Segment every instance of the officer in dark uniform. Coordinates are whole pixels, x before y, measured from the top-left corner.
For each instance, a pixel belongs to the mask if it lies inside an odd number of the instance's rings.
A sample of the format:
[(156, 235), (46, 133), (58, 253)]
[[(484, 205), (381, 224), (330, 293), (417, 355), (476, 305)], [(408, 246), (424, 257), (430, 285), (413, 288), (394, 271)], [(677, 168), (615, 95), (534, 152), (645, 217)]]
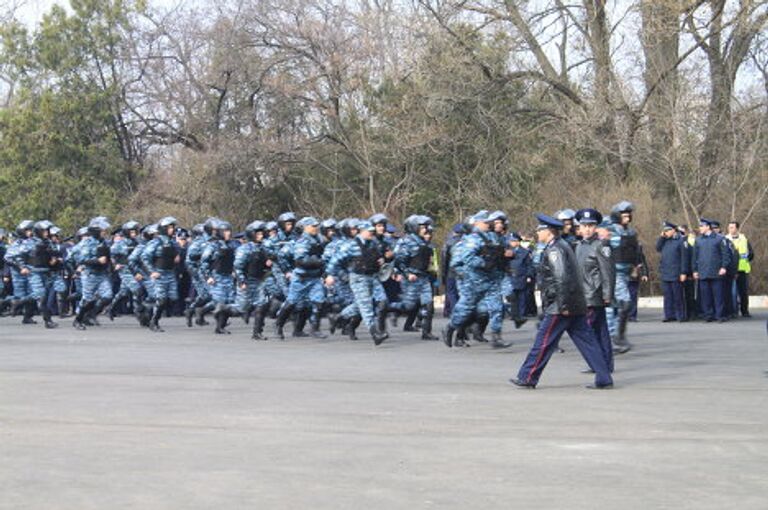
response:
[(685, 308), (685, 321), (696, 319), (698, 317), (697, 296), (696, 297), (697, 283), (693, 276), (693, 264), (694, 248), (696, 236), (692, 233), (690, 233), (687, 225), (679, 225), (678, 232), (687, 249), (687, 269), (686, 278), (683, 285)]
[(738, 272), (739, 254), (733, 242), (727, 236), (723, 235), (719, 221), (714, 221), (712, 225), (713, 232), (720, 236), (728, 251), (729, 255), (729, 263), (726, 269), (726, 274), (722, 280), (724, 303), (724, 313), (727, 318), (737, 318), (735, 297), (736, 291), (735, 285)]
[(677, 225), (665, 220), (661, 234), (656, 244), (656, 251), (660, 254), (659, 271), (664, 299), (664, 322), (678, 321), (682, 322), (686, 321), (684, 287), (688, 272), (690, 271), (689, 264), (690, 257), (688, 252), (689, 248), (686, 240), (679, 235)]
[(544, 314), (534, 343), (516, 378), (509, 381), (516, 386), (528, 388), (535, 388), (544, 369), (555, 350), (563, 333), (567, 331), (589, 366), (595, 373), (595, 383), (587, 388), (594, 389), (608, 389), (613, 387), (612, 377), (596, 338), (586, 319), (587, 307), (582, 287), (581, 274), (575, 254), (568, 244), (560, 238), (560, 232), (563, 227), (563, 222), (546, 215), (537, 214), (538, 225), (537, 234), (539, 241), (545, 244), (538, 270), (538, 284), (541, 292)]
[(192, 283), (190, 274), (186, 266), (186, 257), (189, 245), (191, 241), (191, 235), (190, 231), (184, 228), (178, 228), (176, 235), (176, 242), (178, 246), (180, 257), (180, 261), (176, 269), (176, 277), (178, 282), (179, 298), (175, 303), (173, 309), (173, 316), (184, 316), (185, 309), (191, 300), (192, 288)]
[(576, 249), (576, 256), (582, 275), (582, 285), (587, 308), (586, 321), (592, 329), (597, 340), (609, 371), (613, 373), (614, 363), (611, 340), (606, 317), (606, 308), (612, 304), (615, 278), (615, 270), (609, 241), (600, 239), (597, 233), (597, 225), (601, 223), (603, 219), (601, 213), (594, 209), (581, 209), (576, 214), (575, 218), (578, 224), (580, 240)]
[(713, 219), (701, 218), (699, 230), (701, 235), (697, 240), (694, 249), (693, 266), (694, 278), (699, 281), (700, 299), (703, 316), (708, 323), (716, 320), (720, 322), (726, 322), (725, 305), (722, 282), (727, 273), (727, 269), (730, 262), (728, 249), (721, 237), (712, 230)]

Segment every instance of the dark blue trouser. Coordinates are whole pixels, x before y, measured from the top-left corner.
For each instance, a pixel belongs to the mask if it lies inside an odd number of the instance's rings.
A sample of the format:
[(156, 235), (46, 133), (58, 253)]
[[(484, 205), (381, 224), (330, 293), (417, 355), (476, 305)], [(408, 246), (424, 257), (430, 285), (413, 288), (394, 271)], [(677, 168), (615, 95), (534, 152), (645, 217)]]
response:
[(664, 317), (665, 320), (674, 320), (681, 321), (686, 319), (684, 290), (683, 283), (679, 281), (663, 281), (662, 284), (663, 295)]
[(605, 307), (589, 307), (586, 318), (588, 324), (592, 329), (597, 340), (607, 366), (612, 374), (614, 370), (614, 361), (612, 343), (607, 323)]
[(708, 320), (713, 319), (719, 320), (724, 318), (724, 305), (723, 286), (721, 277), (714, 279), (703, 279), (699, 281), (700, 296), (701, 306), (704, 318)]
[(630, 280), (628, 286), (629, 291), (630, 295), (631, 307), (629, 317), (633, 321), (637, 319), (638, 307), (639, 290), (640, 282), (637, 280)]
[(445, 287), (446, 285), (445, 292), (446, 292), (445, 297), (443, 313), (443, 317), (450, 317), (450, 316), (455, 305), (459, 299), (459, 293), (456, 278), (448, 277), (446, 280)]
[(563, 333), (567, 332), (591, 369), (595, 372), (595, 384), (599, 386), (612, 384), (612, 379), (602, 351), (592, 329), (587, 322), (585, 315), (572, 316), (552, 315), (545, 315), (539, 326), (535, 341), (518, 373), (518, 379), (527, 384), (536, 385), (549, 360), (556, 349)]

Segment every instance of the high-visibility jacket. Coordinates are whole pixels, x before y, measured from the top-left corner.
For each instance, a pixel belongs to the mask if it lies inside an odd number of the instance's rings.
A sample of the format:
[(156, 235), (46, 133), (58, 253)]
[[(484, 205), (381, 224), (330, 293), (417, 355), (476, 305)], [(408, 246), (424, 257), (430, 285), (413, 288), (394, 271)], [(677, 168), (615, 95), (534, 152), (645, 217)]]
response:
[(738, 268), (738, 272), (751, 273), (751, 263), (753, 256), (751, 246), (746, 236), (740, 233), (736, 238), (729, 236), (729, 237), (736, 249), (739, 257)]

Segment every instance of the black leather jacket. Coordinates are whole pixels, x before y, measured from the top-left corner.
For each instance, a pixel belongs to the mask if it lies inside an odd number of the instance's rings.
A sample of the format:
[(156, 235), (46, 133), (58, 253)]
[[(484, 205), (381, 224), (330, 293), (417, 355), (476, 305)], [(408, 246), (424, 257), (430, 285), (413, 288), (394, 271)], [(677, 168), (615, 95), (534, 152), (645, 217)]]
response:
[(599, 239), (596, 235), (591, 238), (582, 240), (578, 245), (576, 251), (576, 256), (582, 275), (582, 284), (585, 300), (588, 307), (603, 307), (612, 301), (615, 282), (615, 268), (611, 256), (611, 249), (608, 243)]
[(558, 237), (544, 249), (538, 271), (538, 284), (540, 288), (544, 313), (550, 315), (559, 315), (566, 311), (570, 316), (586, 314), (586, 304), (583, 293), (581, 280), (582, 276), (574, 252), (567, 243)]

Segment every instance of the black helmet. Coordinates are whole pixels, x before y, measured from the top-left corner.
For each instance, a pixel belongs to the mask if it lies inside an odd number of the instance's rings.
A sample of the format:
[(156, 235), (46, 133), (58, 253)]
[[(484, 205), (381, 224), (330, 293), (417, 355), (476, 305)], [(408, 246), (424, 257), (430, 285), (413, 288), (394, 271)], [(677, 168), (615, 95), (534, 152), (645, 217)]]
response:
[(197, 237), (201, 235), (205, 232), (203, 223), (195, 224), (192, 228), (192, 233), (193, 237)]

